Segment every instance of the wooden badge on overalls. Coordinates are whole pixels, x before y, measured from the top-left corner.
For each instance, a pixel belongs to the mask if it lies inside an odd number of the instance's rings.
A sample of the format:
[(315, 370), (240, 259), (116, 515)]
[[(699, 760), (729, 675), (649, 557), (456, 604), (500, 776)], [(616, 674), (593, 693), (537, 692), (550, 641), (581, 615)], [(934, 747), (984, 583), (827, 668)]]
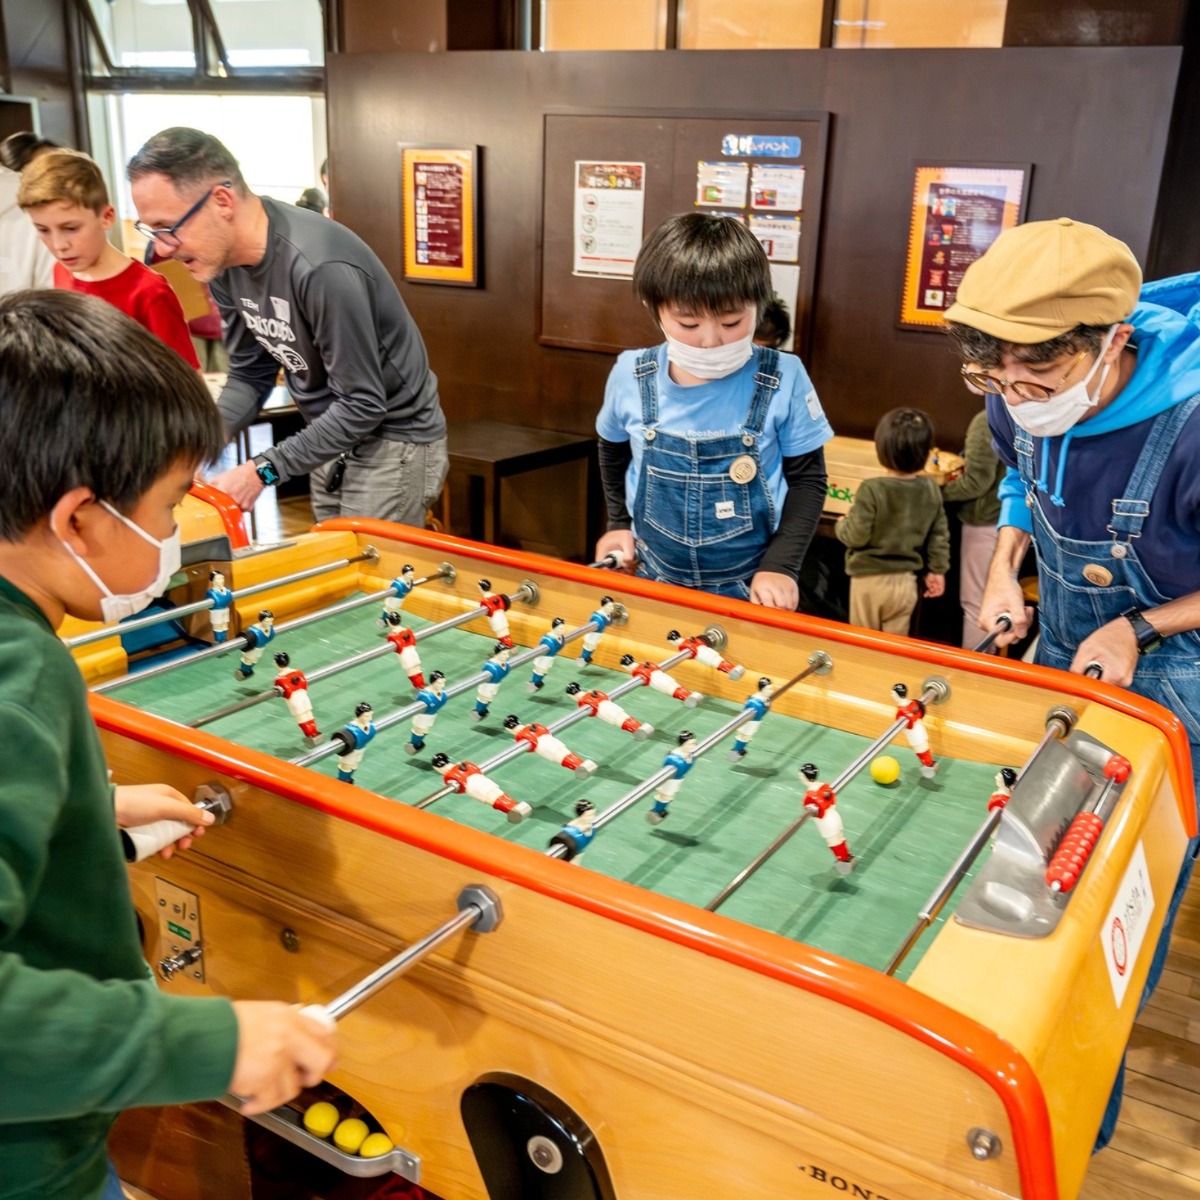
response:
[(733, 482), (742, 485), (750, 483), (757, 476), (757, 466), (755, 460), (750, 455), (741, 455), (734, 460), (730, 467), (730, 476)]

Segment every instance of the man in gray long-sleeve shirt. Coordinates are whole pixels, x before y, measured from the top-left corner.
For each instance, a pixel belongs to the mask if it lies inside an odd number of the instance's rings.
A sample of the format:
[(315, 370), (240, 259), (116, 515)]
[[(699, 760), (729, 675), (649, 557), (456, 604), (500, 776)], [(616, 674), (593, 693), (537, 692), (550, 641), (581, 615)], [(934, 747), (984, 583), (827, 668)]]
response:
[(196, 279), (209, 284), (221, 312), (231, 369), (217, 403), (230, 438), (253, 421), (273, 387), (280, 364), (306, 427), (265, 452), (211, 480), (247, 510), (265, 487), (308, 471), (316, 519), (340, 515), (374, 517), (420, 525), (442, 487), (447, 471), (445, 422), (423, 340), (392, 279), (375, 253), (349, 229), (321, 216), (250, 193), (233, 156), (214, 136), (178, 126), (155, 135), (135, 154), (127, 169), (141, 232), (154, 239), (159, 253), (177, 259)]

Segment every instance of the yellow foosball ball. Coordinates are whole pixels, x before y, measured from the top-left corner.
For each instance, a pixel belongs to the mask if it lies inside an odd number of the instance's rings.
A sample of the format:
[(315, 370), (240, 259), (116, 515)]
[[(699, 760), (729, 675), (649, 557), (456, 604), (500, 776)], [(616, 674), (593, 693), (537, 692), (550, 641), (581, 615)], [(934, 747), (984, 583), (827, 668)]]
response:
[[(169, 781), (220, 813), (221, 824), (170, 861), (148, 856), (169, 832), (130, 838), (131, 875), (148, 958), (169, 990), (316, 1005), (337, 1026), (341, 1061), (326, 1087), (258, 1120), (349, 1176), (406, 1179), (444, 1200), (665, 1200), (716, 1195), (1070, 1200), (1077, 1195), (1196, 814), (1186, 739), (1171, 713), (1105, 683), (377, 522), (338, 520), (276, 547), (237, 547), (218, 536), (188, 562), (172, 600), (192, 652), (147, 664), (130, 660), (120, 631), (70, 631), (117, 783)], [(212, 633), (214, 571), (230, 591), (222, 641)]]

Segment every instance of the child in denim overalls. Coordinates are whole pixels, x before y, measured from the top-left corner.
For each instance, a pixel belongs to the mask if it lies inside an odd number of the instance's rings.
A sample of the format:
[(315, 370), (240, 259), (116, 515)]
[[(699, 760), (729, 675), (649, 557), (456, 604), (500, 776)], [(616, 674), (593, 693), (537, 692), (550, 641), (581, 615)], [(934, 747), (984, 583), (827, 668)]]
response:
[(645, 577), (790, 610), (798, 607), (798, 573), (819, 519), (827, 488), (822, 446), (833, 435), (804, 367), (796, 356), (752, 345), (756, 325), (772, 294), (769, 266), (763, 247), (740, 221), (693, 212), (667, 219), (644, 243), (635, 266), (634, 289), (667, 336), (664, 344), (647, 350), (623, 352), (610, 375), (597, 425), (609, 528), (595, 548), (598, 559), (616, 550)]

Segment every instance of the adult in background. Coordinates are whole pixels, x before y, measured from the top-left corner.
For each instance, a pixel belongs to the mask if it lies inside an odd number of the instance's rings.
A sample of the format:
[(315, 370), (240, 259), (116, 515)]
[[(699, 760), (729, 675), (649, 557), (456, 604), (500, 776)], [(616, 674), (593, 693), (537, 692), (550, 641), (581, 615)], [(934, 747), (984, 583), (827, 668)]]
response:
[[(997, 545), (980, 611), (980, 629), (990, 629), (1001, 612), (1011, 612), (1015, 623), (1001, 644), (1025, 636), (1028, 621), (1017, 573), (1031, 539), (1037, 548), (1041, 631), (1036, 662), (1080, 673), (1099, 662), (1105, 679), (1165, 705), (1184, 724), (1192, 744), (1193, 770), (1200, 770), (1200, 475), (1195, 466), (1200, 450), (1200, 274), (1186, 275), (1143, 285), (1140, 267), (1128, 246), (1093, 226), (1061, 218), (1026, 224), (1005, 232), (966, 272), (946, 317), (968, 387), (987, 394), (987, 414), (997, 451), (1008, 469), (999, 491), (1001, 504)], [(1167, 910), (1142, 997), (1143, 1004), (1161, 976), (1172, 924), (1193, 868), (1198, 839), (1191, 844)], [(1105, 1145), (1115, 1125), (1124, 1070), (1122, 1066), (1097, 1142)]]
[(195, 129), (176, 127), (157, 133), (136, 154), (127, 167), (140, 232), (210, 288), (223, 316), (230, 373), (217, 403), (230, 438), (253, 422), (275, 383), (280, 364), (306, 427), (249, 461), (212, 479), (245, 510), (251, 508), (264, 488), (309, 472), (315, 518), (362, 515), (422, 526), (428, 509), (440, 493), (448, 468), (444, 418), (422, 337), (382, 262), (355, 233), (327, 218), (250, 192), (235, 159), (218, 139)]
[(968, 427), (963, 451), (964, 467), (960, 475), (944, 484), (942, 496), (949, 510), (952, 505), (961, 527), (959, 562), (959, 599), (963, 614), (961, 646), (971, 649), (980, 642), (979, 611), (998, 534), (996, 523), (1000, 512), (998, 490), (1007, 470), (993, 448), (986, 410), (982, 410), (973, 417)]
[(55, 144), (26, 131), (11, 135), (0, 143), (0, 295), (23, 289), (53, 287), (54, 259), (17, 203), (21, 171), (35, 153), (29, 148), (35, 144), (51, 150)]

